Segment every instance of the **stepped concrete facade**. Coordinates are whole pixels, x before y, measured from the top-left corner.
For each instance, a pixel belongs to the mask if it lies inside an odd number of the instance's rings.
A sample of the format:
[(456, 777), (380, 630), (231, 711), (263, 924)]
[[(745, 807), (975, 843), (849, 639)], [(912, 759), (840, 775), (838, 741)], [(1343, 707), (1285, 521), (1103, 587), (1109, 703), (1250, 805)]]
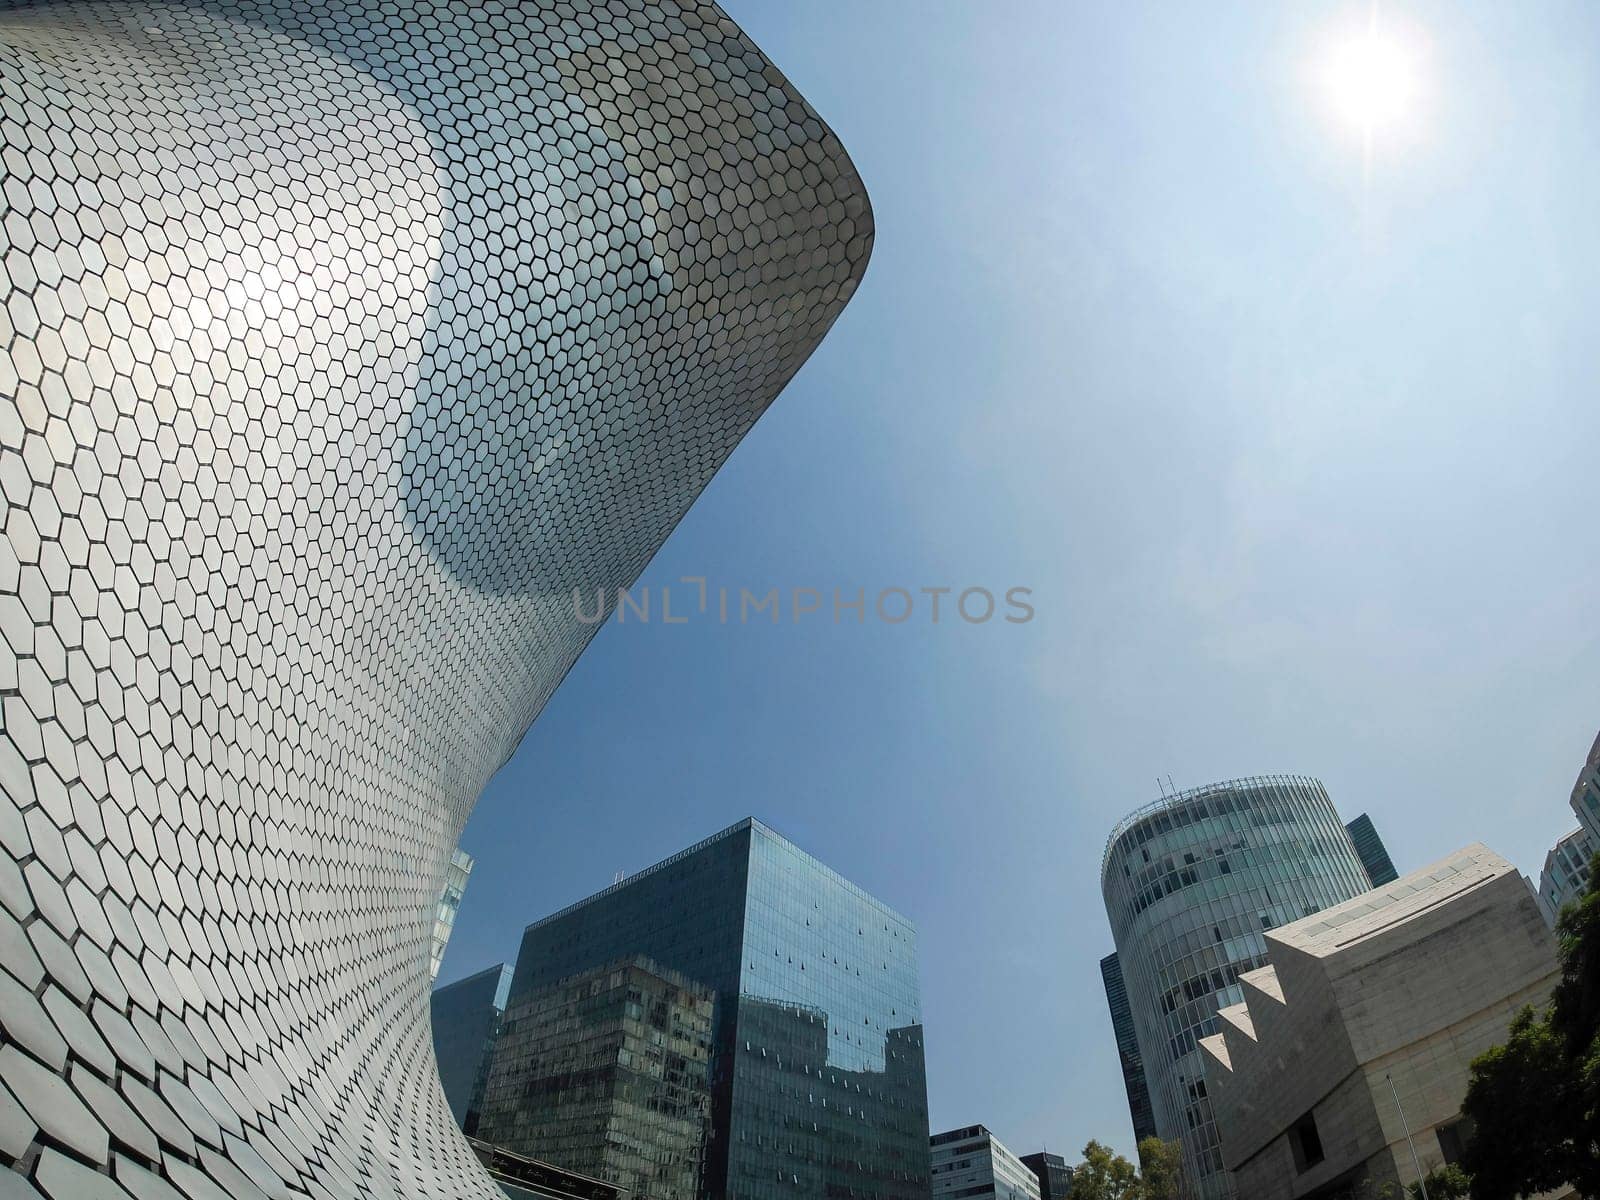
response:
[(865, 271), (873, 227), (864, 187), (837, 139), (782, 74), (714, 4), (680, 0), (350, 0), (196, 0), (174, 3), (0, 3), (0, 808), (0, 1193), (52, 1197), (490, 1198), (500, 1194), (455, 1126), (435, 1071), (428, 1016), (430, 945), (453, 848), (482, 785), (507, 758), (598, 627), (576, 619), (574, 598), (629, 584), (835, 320)]
[(1266, 933), (1370, 889), (1369, 874), (1322, 783), (1312, 778), (1280, 775), (1243, 778), (1171, 794), (1126, 816), (1112, 831), (1102, 861), (1101, 882), (1127, 1008), (1124, 1016), (1107, 964), (1103, 965), (1115, 1025), (1131, 1017), (1140, 1073), (1132, 1075), (1125, 1047), (1123, 1060), (1131, 1108), (1139, 1121), (1137, 1078), (1146, 1085), (1155, 1134), (1166, 1140), (1181, 1140), (1186, 1172), (1199, 1200), (1231, 1200), (1234, 1194), (1221, 1149), (1198, 1040), (1217, 1032), (1217, 1010), (1241, 999), (1240, 977), (1265, 964)]
[(1471, 1059), (1502, 1041), (1513, 1016), (1524, 1004), (1542, 1005), (1559, 976), (1554, 947), (1530, 885), (1508, 862), (1481, 845), (1473, 845), (1371, 892), (1266, 934), (1268, 964), (1239, 978), (1245, 1000), (1219, 1011), (1220, 1032), (1201, 1041), (1225, 1162), (1240, 1195), (1255, 1200), (1319, 1200), (1361, 1196), (1386, 1183), (1406, 1184), (1459, 1155), (1465, 1132), (1459, 1123)]

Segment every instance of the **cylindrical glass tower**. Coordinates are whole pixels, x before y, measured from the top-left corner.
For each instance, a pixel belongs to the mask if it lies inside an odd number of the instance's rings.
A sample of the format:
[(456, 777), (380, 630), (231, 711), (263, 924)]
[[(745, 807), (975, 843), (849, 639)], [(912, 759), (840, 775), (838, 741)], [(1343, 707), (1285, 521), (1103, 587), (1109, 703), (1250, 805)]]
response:
[(1237, 976), (1265, 964), (1263, 932), (1351, 898), (1370, 887), (1363, 865), (1322, 784), (1313, 778), (1266, 775), (1211, 785), (1166, 797), (1127, 816), (1112, 830), (1102, 862), (1102, 890), (1128, 993), (1158, 1131), (1163, 1138), (1182, 1140), (1189, 1173), (1204, 1200), (1223, 1200), (1233, 1193), (1222, 1162), (1197, 1041), (1217, 1030), (1216, 1010), (1243, 999)]

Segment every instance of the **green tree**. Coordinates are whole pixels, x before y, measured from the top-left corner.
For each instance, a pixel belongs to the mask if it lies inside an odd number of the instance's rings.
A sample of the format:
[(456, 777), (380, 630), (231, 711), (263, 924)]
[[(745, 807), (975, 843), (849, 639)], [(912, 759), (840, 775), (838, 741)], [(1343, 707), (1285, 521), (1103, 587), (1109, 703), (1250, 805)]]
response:
[(1152, 1136), (1139, 1141), (1137, 1149), (1144, 1200), (1180, 1200), (1183, 1180), (1183, 1168), (1181, 1142), (1168, 1141)]
[(1564, 909), (1557, 924), (1561, 976), (1543, 1016), (1526, 1007), (1512, 1022), (1507, 1041), (1474, 1060), (1463, 1110), (1474, 1126), (1462, 1164), (1470, 1175), (1473, 1200), (1510, 1200), (1570, 1183), (1584, 1196), (1600, 1196), (1600, 854), (1591, 863), (1587, 892)]
[(1339, 1200), (1396, 1200), (1396, 1185), (1388, 1181), (1378, 1183), (1368, 1176), (1358, 1181)]
[[(1436, 1168), (1425, 1175), (1422, 1183), (1426, 1185), (1426, 1200), (1469, 1200), (1472, 1194), (1471, 1188), (1472, 1180), (1460, 1166), (1450, 1164)], [(1409, 1200), (1423, 1200), (1424, 1194), (1422, 1184), (1412, 1183), (1405, 1189)]]
[(1132, 1162), (1097, 1141), (1091, 1139), (1083, 1149), (1084, 1160), (1073, 1172), (1072, 1200), (1145, 1200), (1144, 1187)]
[(1565, 1182), (1568, 1151), (1564, 1144), (1566, 1069), (1561, 1042), (1550, 1030), (1547, 1019), (1539, 1017), (1527, 1006), (1512, 1020), (1507, 1041), (1474, 1060), (1463, 1110), (1475, 1127), (1466, 1149), (1464, 1165), (1471, 1172), (1480, 1200), (1509, 1200), (1523, 1193), (1531, 1194), (1555, 1188)]

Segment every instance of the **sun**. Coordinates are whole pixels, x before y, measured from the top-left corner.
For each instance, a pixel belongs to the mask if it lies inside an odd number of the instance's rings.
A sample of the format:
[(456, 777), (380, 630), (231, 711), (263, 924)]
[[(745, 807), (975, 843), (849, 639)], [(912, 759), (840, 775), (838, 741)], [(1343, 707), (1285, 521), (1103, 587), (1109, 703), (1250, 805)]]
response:
[(1362, 144), (1368, 154), (1384, 143), (1415, 134), (1424, 98), (1424, 45), (1418, 33), (1394, 22), (1383, 22), (1376, 3), (1362, 19), (1328, 33), (1317, 62), (1316, 75), (1323, 101), (1333, 121)]

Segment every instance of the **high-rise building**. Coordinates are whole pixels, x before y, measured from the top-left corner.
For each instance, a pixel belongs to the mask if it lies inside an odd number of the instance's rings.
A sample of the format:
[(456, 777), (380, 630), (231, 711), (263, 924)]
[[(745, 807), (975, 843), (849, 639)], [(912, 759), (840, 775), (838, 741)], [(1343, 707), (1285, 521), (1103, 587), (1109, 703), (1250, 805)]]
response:
[(1156, 1134), (1148, 1085), (1120, 964), (1116, 952), (1100, 960), (1102, 979), (1113, 1027), (1135, 1140), (1141, 1141)]
[(502, 1018), (477, 1132), (480, 1140), (612, 1183), (649, 1200), (696, 1200), (709, 1123), (709, 1059), (712, 1036), (713, 993), (640, 955), (594, 968), (519, 994)]
[(1600, 850), (1600, 736), (1596, 737), (1572, 791), (1569, 803), (1579, 822), (1579, 828), (1561, 838), (1547, 855), (1540, 878), (1539, 893), (1540, 907), (1548, 923), (1553, 926), (1563, 906), (1583, 892), (1588, 885), (1590, 861)]
[(435, 914), (430, 955), (430, 979), (437, 979), (447, 946), (472, 868), (474, 859), (457, 847), (446, 870), (446, 877)]
[(1325, 1200), (1336, 1196), (1408, 1194), (1420, 1174), (1460, 1158), (1470, 1128), (1460, 1113), (1474, 1058), (1504, 1040), (1510, 1021), (1525, 1005), (1542, 1006), (1560, 975), (1553, 940), (1543, 926), (1530, 886), (1513, 866), (1481, 845), (1473, 845), (1397, 881), (1267, 934), (1267, 965), (1241, 976), (1242, 1000), (1219, 1012), (1219, 1032), (1204, 1039), (1202, 1049), (1225, 1162), (1246, 1200)]
[(430, 999), (430, 1014), (434, 1048), (444, 1092), (456, 1122), (469, 1135), (476, 1132), (489, 1062), (506, 1002), (512, 971), (507, 964), (500, 964), (448, 985), (434, 989)]
[(1045, 1152), (1022, 1155), (1020, 1161), (1032, 1171), (1038, 1181), (1040, 1200), (1069, 1200), (1072, 1192), (1073, 1170), (1062, 1156)]
[(1541, 872), (1538, 894), (1540, 908), (1549, 926), (1554, 927), (1562, 908), (1585, 891), (1589, 880), (1591, 859), (1600, 851), (1600, 846), (1586, 828), (1579, 827), (1560, 839), (1547, 855)]
[(1218, 1008), (1240, 1002), (1239, 975), (1265, 964), (1263, 933), (1369, 890), (1368, 874), (1322, 785), (1312, 778), (1270, 775), (1216, 784), (1164, 797), (1124, 818), (1111, 832), (1102, 862), (1102, 889), (1150, 1093), (1157, 1136), (1182, 1141), (1187, 1172), (1203, 1200), (1230, 1196), (1197, 1040), (1216, 1032)]
[(1570, 804), (1582, 828), (1586, 830), (1593, 844), (1600, 848), (1600, 735), (1597, 735), (1572, 791)]
[(1371, 886), (1376, 887), (1392, 882), (1398, 878), (1398, 873), (1382, 840), (1368, 814), (1363, 813), (1346, 823), (1346, 829), (1367, 873)]
[[(864, 1200), (925, 1200), (928, 1187), (928, 1130), (915, 927), (910, 922), (752, 818), (747, 819), (526, 929), (518, 957), (508, 1008), (564, 979), (629, 956), (642, 955), (713, 992), (711, 1128), (700, 1194), (720, 1200), (791, 1200), (796, 1195), (853, 1195)], [(502, 1041), (492, 1071), (490, 1109), (532, 1078)]]
[(931, 1155), (932, 1200), (963, 1200), (970, 1197), (982, 1197), (994, 1200), (1041, 1200), (1039, 1180), (1032, 1170), (982, 1125), (974, 1125), (933, 1135), (929, 1140)]

